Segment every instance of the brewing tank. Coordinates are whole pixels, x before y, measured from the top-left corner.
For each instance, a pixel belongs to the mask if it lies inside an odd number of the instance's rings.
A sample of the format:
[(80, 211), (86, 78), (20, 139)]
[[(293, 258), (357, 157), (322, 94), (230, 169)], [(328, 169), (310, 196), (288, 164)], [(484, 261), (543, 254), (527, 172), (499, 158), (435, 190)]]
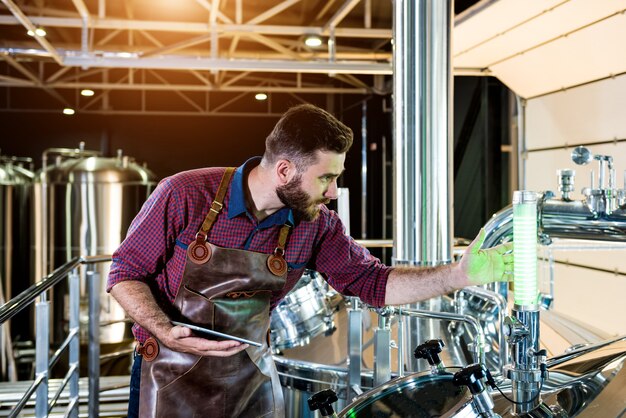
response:
[[(74, 153), (64, 154), (53, 163), (38, 172), (35, 185), (35, 203), (36, 213), (46, 213), (46, 217), (36, 216), (36, 235), (40, 244), (35, 247), (38, 281), (44, 275), (77, 256), (111, 254), (121, 243), (132, 220), (136, 215), (156, 184), (156, 176), (149, 170), (118, 151), (118, 156), (113, 158), (103, 157), (81, 149)], [(109, 268), (108, 264), (101, 263), (90, 267), (99, 281), (100, 297), (100, 341), (104, 344), (120, 343), (129, 336), (129, 326), (122, 308), (105, 290)], [(61, 285), (52, 296), (53, 337), (58, 341), (67, 326), (67, 290)], [(81, 286), (81, 341), (87, 342), (87, 285), (83, 282)], [(92, 280), (91, 275), (80, 275)], [(57, 325), (63, 320), (63, 328)]]
[[(21, 166), (20, 161), (30, 161), (28, 159), (4, 156), (0, 156), (0, 278), (2, 294), (2, 304), (26, 289), (30, 284), (29, 240), (31, 228), (28, 209), (31, 200), (34, 175), (32, 171)], [(29, 312), (22, 312), (11, 321), (11, 333), (14, 340), (25, 339), (21, 331), (28, 328), (28, 318)]]

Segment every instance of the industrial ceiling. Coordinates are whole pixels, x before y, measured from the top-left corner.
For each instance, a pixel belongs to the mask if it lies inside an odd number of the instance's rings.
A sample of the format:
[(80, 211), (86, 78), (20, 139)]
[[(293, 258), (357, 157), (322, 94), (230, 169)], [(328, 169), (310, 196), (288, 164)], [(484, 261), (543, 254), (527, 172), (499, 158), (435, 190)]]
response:
[[(7, 86), (2, 111), (57, 111), (65, 106), (84, 113), (169, 113), (199, 115), (231, 114), (234, 105), (262, 92), (269, 97), (261, 112), (272, 114), (272, 97), (285, 96), (304, 102), (307, 94), (389, 94), (392, 69), (392, 1), (384, 0), (76, 0), (0, 0), (0, 89)], [(455, 17), (452, 55), (456, 74), (495, 75), (522, 98), (532, 98), (626, 73), (626, 54), (622, 53), (626, 30), (626, 0), (482, 0)], [(320, 46), (307, 46), (304, 40), (312, 35), (321, 38)], [(39, 90), (38, 101), (20, 94), (20, 90)], [(80, 90), (93, 89), (93, 97), (81, 97)]]
[[(357, 94), (387, 93), (383, 76), (391, 74), (391, 2), (366, 0), (328, 1), (304, 0), (265, 1), (219, 0), (1, 0), (0, 17), (0, 76), (0, 87), (11, 87), (13, 101), (7, 99), (7, 108), (16, 111), (21, 105), (16, 90), (36, 88), (46, 92), (47, 98), (23, 104), (23, 110), (43, 110), (58, 111), (59, 107), (68, 107), (84, 113), (151, 113), (155, 107), (152, 102), (160, 98), (159, 111), (205, 115), (227, 113), (230, 105), (260, 92), (270, 96), (265, 110), (271, 112), (271, 94), (286, 94), (302, 101), (301, 95), (334, 93)], [(170, 108), (164, 107), (162, 97), (165, 93), (178, 96)], [(307, 46), (304, 39), (316, 36), (320, 38), (321, 46)], [(133, 91), (140, 100), (129, 100), (129, 95), (113, 95), (117, 91)], [(95, 96), (84, 98), (78, 93), (84, 89), (94, 90)], [(127, 105), (128, 101), (135, 103), (135, 109)]]

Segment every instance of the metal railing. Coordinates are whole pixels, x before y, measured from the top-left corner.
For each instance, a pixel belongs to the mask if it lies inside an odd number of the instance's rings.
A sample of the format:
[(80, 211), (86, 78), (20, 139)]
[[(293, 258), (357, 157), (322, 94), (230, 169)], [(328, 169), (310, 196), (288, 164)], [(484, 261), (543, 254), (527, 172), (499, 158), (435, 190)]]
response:
[[(69, 385), (68, 405), (65, 411), (64, 417), (77, 417), (79, 402), (79, 371), (80, 345), (79, 336), (80, 288), (79, 265), (90, 266), (97, 263), (111, 261), (110, 255), (77, 257), (56, 269), (51, 273), (0, 307), (0, 325), (30, 305), (35, 302), (35, 326), (36, 330), (35, 353), (35, 379), (11, 411), (8, 417), (17, 417), (35, 393), (35, 417), (47, 417), (55, 406), (64, 389)], [(87, 292), (89, 296), (89, 324), (88, 371), (89, 375), (88, 396), (89, 417), (98, 417), (100, 368), (99, 361), (99, 319), (100, 315), (99, 296), (99, 274), (87, 268), (85, 273), (87, 277)], [(68, 282), (69, 296), (69, 327), (67, 336), (50, 357), (50, 303), (46, 292), (67, 278)], [(68, 353), (68, 369), (60, 384), (53, 394), (49, 394), (49, 372), (57, 363), (66, 349)]]

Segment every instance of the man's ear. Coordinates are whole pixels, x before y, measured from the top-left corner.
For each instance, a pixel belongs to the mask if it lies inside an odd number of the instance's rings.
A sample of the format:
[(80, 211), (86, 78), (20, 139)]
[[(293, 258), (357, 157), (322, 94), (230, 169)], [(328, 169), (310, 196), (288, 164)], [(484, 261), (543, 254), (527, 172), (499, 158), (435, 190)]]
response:
[(288, 160), (284, 159), (276, 161), (275, 168), (275, 172), (277, 179), (279, 185), (284, 185), (290, 182), (296, 173), (296, 168), (294, 164)]

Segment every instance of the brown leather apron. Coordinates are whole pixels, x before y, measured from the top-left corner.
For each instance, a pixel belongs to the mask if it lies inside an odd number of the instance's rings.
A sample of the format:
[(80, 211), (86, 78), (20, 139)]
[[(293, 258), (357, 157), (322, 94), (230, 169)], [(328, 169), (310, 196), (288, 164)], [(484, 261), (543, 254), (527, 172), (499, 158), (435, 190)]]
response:
[(172, 351), (152, 338), (144, 344), (140, 392), (140, 417), (205, 417), (216, 418), (247, 417), (285, 417), (281, 386), (268, 343), (270, 316), (269, 311), (271, 292), (282, 289), (286, 278), (287, 266), (283, 256), (289, 230), (288, 224), (282, 227), (277, 248), (272, 255), (237, 249), (221, 248), (206, 242), (207, 235), (222, 208), (222, 203), (234, 169), (229, 168), (225, 173), (211, 208), (194, 242), (189, 245), (184, 275), (174, 303), (180, 314), (180, 318), (171, 318), (262, 343), (262, 348), (251, 347), (230, 357), (204, 357)]

